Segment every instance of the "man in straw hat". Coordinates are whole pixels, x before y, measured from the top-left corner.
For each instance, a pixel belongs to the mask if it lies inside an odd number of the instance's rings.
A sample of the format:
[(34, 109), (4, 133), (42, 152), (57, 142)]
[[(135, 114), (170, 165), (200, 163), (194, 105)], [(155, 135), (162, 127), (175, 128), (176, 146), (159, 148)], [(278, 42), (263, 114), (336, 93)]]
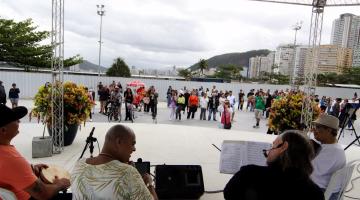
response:
[(42, 169), (47, 167), (45, 164), (31, 165), (25, 160), (11, 143), (12, 139), (19, 133), (19, 127), (20, 119), (24, 117), (28, 112), (26, 108), (21, 106), (11, 109), (4, 105), (0, 104), (0, 173), (0, 187), (12, 191), (16, 196), (18, 200), (26, 200), (30, 198), (30, 196), (36, 199), (49, 199), (56, 195), (60, 191), (70, 187), (70, 181), (67, 179), (55, 179), (53, 184), (46, 184), (38, 177)]
[[(332, 175), (338, 170), (342, 168), (346, 165), (346, 160), (345, 153), (341, 145), (337, 143), (336, 137), (338, 132), (339, 122), (338, 118), (331, 115), (323, 114), (315, 121), (313, 121), (314, 128), (313, 130), (314, 136), (317, 141), (321, 143), (321, 149), (319, 153), (312, 162), (314, 170), (311, 176), (312, 180), (321, 188), (325, 191), (328, 185)], [(331, 198), (337, 199), (338, 193), (340, 189), (341, 185), (341, 180), (337, 180), (336, 182), (337, 186), (333, 189)]]

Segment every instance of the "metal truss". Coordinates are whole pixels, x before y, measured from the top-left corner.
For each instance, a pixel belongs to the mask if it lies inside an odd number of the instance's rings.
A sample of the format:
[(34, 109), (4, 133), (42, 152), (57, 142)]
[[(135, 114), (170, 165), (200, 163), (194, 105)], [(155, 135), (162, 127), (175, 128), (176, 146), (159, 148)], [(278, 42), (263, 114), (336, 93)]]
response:
[(311, 124), (313, 115), (313, 99), (315, 92), (317, 80), (318, 57), (319, 55), (322, 30), (324, 7), (347, 6), (353, 6), (360, 5), (360, 0), (249, 0), (254, 1), (276, 3), (297, 5), (308, 6), (312, 6), (312, 13), (310, 30), (309, 41), (309, 45), (311, 48), (310, 53), (312, 54), (311, 61), (310, 65), (304, 69), (304, 90), (305, 96), (303, 100), (302, 112), (301, 121), (305, 126), (307, 131), (311, 128)]
[(63, 150), (64, 142), (64, 122), (63, 118), (64, 108), (63, 97), (64, 99), (63, 82), (63, 71), (64, 49), (64, 0), (52, 0), (52, 30), (51, 34), (53, 51), (52, 60), (51, 67), (52, 65), (52, 97), (51, 101), (52, 105), (51, 107), (52, 111), (52, 116), (51, 127), (53, 142), (53, 153), (59, 153)]

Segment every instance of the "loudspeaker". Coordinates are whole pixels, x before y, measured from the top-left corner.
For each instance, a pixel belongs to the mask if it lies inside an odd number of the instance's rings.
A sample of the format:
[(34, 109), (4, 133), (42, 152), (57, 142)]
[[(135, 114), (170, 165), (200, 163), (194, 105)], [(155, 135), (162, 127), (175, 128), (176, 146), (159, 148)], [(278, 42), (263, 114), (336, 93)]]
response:
[(201, 166), (197, 165), (157, 165), (155, 168), (155, 175), (156, 173), (155, 182), (155, 186), (157, 194), (160, 199), (198, 199), (204, 192), (204, 185), (202, 171)]

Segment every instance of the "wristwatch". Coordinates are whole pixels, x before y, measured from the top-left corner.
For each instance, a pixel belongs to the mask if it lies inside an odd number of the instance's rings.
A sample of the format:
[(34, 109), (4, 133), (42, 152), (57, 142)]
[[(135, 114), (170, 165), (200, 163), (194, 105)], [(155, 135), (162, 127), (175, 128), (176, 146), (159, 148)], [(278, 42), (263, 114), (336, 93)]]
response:
[(154, 185), (150, 183), (146, 183), (146, 187), (149, 188), (150, 187), (154, 187)]

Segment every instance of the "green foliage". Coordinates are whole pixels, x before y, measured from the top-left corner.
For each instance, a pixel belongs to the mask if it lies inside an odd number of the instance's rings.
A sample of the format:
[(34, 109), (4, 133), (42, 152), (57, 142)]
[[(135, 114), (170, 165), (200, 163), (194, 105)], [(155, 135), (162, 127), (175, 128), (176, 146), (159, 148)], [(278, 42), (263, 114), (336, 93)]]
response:
[[(36, 31), (37, 27), (33, 25), (32, 19), (27, 19), (23, 21), (17, 22), (11, 20), (0, 18), (0, 61), (5, 61), (13, 64), (20, 67), (25, 67), (25, 69), (30, 69), (31, 67), (42, 68), (51, 68), (51, 59), (53, 54), (52, 50), (52, 46), (48, 44), (42, 45), (39, 43), (46, 39), (50, 36), (50, 31)], [(64, 67), (65, 67), (80, 63), (82, 62), (82, 58), (78, 55), (77, 55), (64, 60)]]
[(216, 78), (229, 79), (227, 80), (234, 79), (239, 79), (241, 78), (241, 74), (240, 73), (243, 69), (243, 67), (234, 65), (233, 64), (230, 64), (226, 65), (222, 65), (218, 67), (213, 77)]
[(115, 59), (114, 62), (111, 67), (107, 70), (106, 75), (109, 76), (125, 77), (129, 77), (131, 76), (129, 67), (128, 66), (122, 58), (119, 57)]
[(178, 69), (178, 75), (185, 78), (186, 80), (190, 80), (192, 77), (191, 71), (187, 69)]
[(204, 70), (206, 70), (208, 66), (207, 61), (204, 59), (200, 59), (199, 64), (198, 65), (202, 75), (204, 74), (203, 71)]
[(356, 84), (360, 85), (360, 68), (354, 67), (344, 71), (343, 74), (330, 73), (318, 74), (317, 79), (317, 84), (320, 86), (324, 86), (327, 84)]

